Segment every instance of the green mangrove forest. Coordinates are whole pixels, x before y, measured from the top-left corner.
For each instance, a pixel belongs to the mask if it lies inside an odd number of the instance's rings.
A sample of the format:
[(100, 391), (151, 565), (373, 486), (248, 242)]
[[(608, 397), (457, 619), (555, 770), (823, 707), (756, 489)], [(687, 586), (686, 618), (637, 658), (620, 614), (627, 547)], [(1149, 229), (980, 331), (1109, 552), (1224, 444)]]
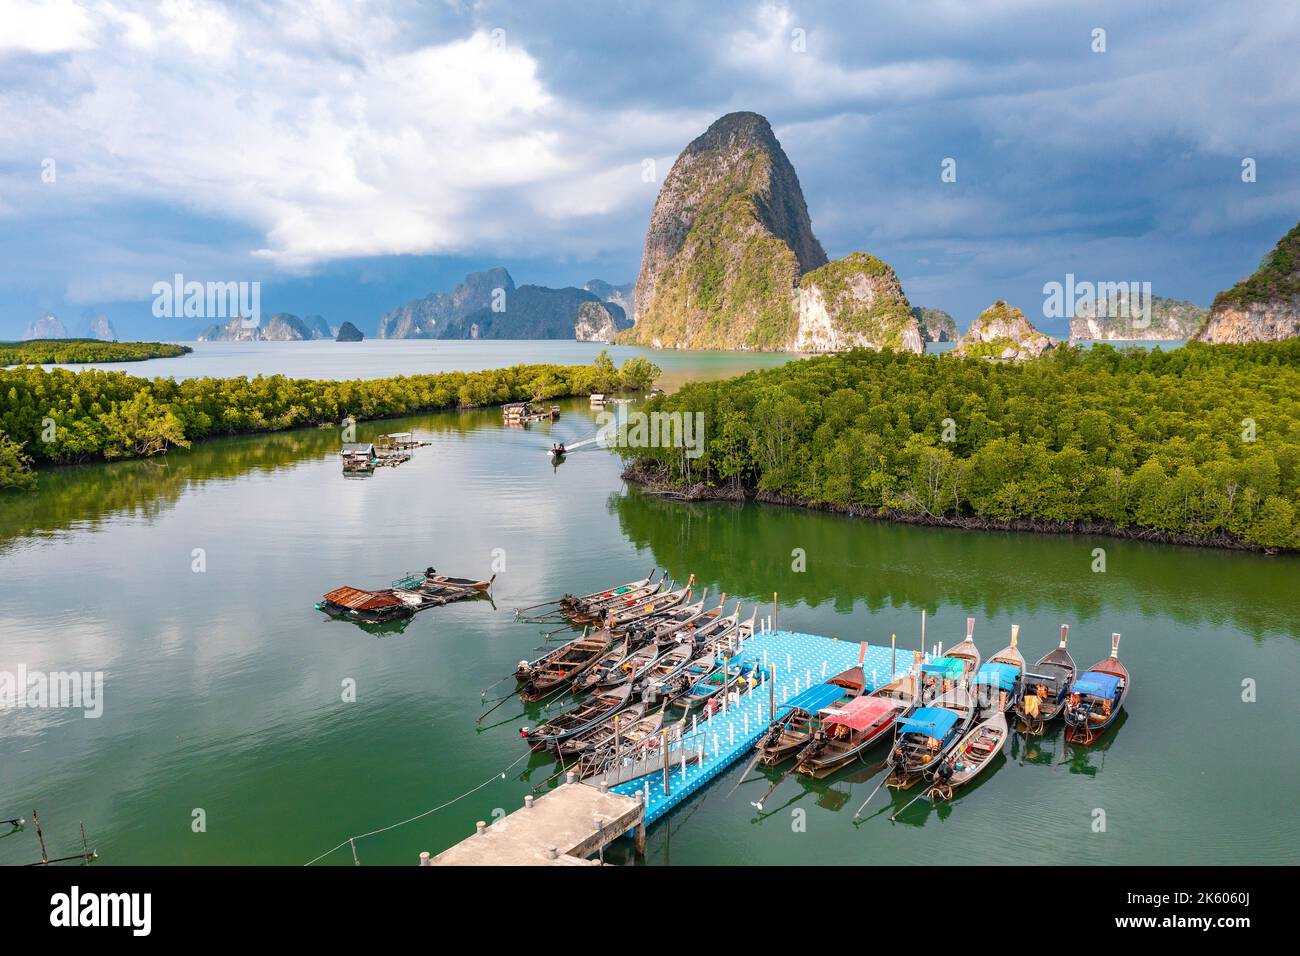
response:
[(664, 494), (685, 498), (755, 498), (900, 521), (967, 527), (1091, 532), (1167, 541), (1272, 550), (1300, 548), (1300, 340), (1242, 345), (1189, 344), (1173, 351), (1058, 348), (1039, 360), (1016, 364), (891, 352), (856, 351), (811, 359), (714, 383), (696, 383), (651, 402), (648, 411), (704, 413), (706, 441), (698, 458), (681, 447), (622, 447), (629, 478)]
[(371, 380), (328, 381), (291, 379), (281, 376), (189, 379), (141, 378), (117, 371), (89, 370), (79, 372), (23, 367), (0, 371), (0, 489), (28, 488), (35, 479), (30, 466), (151, 456), (215, 436), (277, 431), (311, 425), (388, 418), (417, 412), (586, 395), (595, 392), (643, 391), (651, 387), (661, 370), (641, 356), (627, 360), (619, 369), (604, 351), (590, 366), (522, 365), (496, 370), (403, 376)]
[(82, 338), (78, 339), (38, 339), (19, 342), (0, 342), (0, 366), (31, 364), (84, 364), (141, 361), (150, 359), (178, 357), (193, 352), (191, 347), (177, 344), (156, 342), (112, 342)]

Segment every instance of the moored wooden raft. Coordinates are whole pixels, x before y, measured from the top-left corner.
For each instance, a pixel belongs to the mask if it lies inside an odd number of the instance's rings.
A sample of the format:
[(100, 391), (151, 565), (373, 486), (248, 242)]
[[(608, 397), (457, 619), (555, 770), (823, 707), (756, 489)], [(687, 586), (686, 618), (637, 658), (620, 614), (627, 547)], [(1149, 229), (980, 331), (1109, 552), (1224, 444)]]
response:
[(486, 594), (496, 575), (486, 581), (437, 575), (432, 567), (422, 574), (412, 574), (394, 581), (389, 588), (371, 590), (345, 586), (327, 592), (315, 607), (334, 617), (365, 623), (382, 623), (410, 617), (419, 611)]

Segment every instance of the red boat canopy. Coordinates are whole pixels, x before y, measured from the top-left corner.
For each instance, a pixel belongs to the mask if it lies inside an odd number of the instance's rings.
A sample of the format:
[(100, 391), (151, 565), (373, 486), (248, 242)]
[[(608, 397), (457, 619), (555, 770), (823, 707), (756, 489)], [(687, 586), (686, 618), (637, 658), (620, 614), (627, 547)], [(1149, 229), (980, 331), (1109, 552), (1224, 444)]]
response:
[(895, 714), (903, 709), (901, 702), (891, 699), (866, 696), (853, 699), (842, 705), (824, 708), (819, 712), (826, 724), (839, 724), (858, 731), (868, 730), (892, 719)]

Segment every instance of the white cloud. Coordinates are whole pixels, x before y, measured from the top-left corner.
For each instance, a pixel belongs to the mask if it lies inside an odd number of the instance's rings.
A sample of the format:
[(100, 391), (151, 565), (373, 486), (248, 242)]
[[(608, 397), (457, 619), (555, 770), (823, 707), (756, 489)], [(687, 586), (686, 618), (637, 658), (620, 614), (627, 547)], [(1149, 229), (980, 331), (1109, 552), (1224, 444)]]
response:
[(92, 18), (86, 9), (71, 0), (0, 0), (0, 54), (15, 53), (52, 54), (92, 48), (94, 27)]
[[(502, 230), (482, 200), (499, 190), (567, 179), (566, 188), (593, 175), (601, 187), (588, 198), (593, 210), (610, 208), (615, 167), (593, 169), (566, 130), (578, 125), (548, 93), (527, 50), (509, 43), (499, 46), (486, 29), (413, 49), (391, 23), (351, 4), (315, 3), (309, 13), (286, 7), (265, 11), (271, 22), (235, 22), (225, 9), (199, 0), (173, 0), (160, 6), (98, 3), (76, 8), (83, 28), (40, 41), (42, 48), (72, 51), (60, 70), (62, 101), (47, 100), (32, 110), (28, 92), (0, 92), (0, 113), (22, 117), (0, 133), (0, 154), (17, 164), (29, 165), (34, 141), (59, 161), (61, 193), (88, 204), (121, 197), (149, 200), (253, 226), (265, 235), (265, 246), (249, 252), (289, 268), (352, 255), (455, 252)], [(551, 212), (557, 202), (542, 189), (533, 198)]]

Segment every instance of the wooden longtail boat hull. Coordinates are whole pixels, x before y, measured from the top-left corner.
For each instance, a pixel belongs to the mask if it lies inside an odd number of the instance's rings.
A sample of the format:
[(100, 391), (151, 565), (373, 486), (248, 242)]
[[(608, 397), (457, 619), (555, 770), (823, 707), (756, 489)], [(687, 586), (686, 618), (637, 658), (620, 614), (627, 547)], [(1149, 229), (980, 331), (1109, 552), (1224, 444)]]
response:
[(652, 569), (651, 573), (642, 579), (581, 596), (566, 595), (559, 600), (562, 605), (578, 605), (605, 597), (612, 597), (624, 592), (648, 585), (653, 581), (656, 569)]
[(917, 777), (934, 770), (952, 750), (970, 727), (974, 717), (974, 699), (964, 686), (959, 686), (926, 706), (952, 712), (956, 718), (951, 727), (938, 742), (936, 747), (930, 747), (927, 735), (904, 730), (904, 724), (899, 722), (891, 757), (892, 775), (901, 780)]
[[(1021, 692), (1017, 697), (1013, 712), (1017, 720), (1017, 729), (1024, 733), (1032, 735), (1041, 734), (1045, 726), (1063, 713), (1069, 694), (1069, 689), (1078, 673), (1077, 665), (1066, 648), (1068, 625), (1062, 625), (1059, 646), (1041, 658), (1026, 674)], [(1025, 698), (1032, 693), (1040, 699), (1036, 715), (1030, 715)], [(1035, 692), (1040, 686), (1047, 692), (1044, 696)]]
[(954, 790), (970, 782), (986, 770), (1005, 746), (1010, 735), (1005, 712), (995, 709), (989, 717), (977, 723), (963, 735), (943, 762), (953, 770), (951, 776), (945, 779), (937, 767), (934, 773), (930, 797), (940, 799), (951, 799)]
[(867, 697), (898, 702), (898, 708), (874, 726), (861, 733), (856, 733), (842, 741), (826, 737), (810, 742), (800, 756), (795, 768), (797, 772), (820, 779), (828, 776), (888, 737), (897, 720), (907, 715), (915, 708), (921, 682), (916, 674), (908, 674), (872, 692)]
[(515, 675), (520, 684), (520, 699), (527, 702), (539, 700), (547, 696), (556, 689), (578, 678), (594, 665), (610, 647), (610, 637), (607, 631), (599, 631), (590, 636), (584, 636), (571, 641), (529, 665), (526, 670), (517, 670)]
[(532, 750), (555, 749), (560, 743), (587, 730), (626, 708), (631, 701), (631, 686), (625, 686), (599, 694), (579, 704), (539, 727), (532, 730), (523, 729), (519, 732)]
[(646, 645), (625, 657), (619, 664), (609, 670), (597, 682), (597, 686), (603, 689), (615, 688), (633, 682), (648, 668), (653, 665), (660, 655), (660, 650), (653, 645)]
[(625, 755), (636, 758), (639, 752), (658, 745), (657, 737), (662, 727), (664, 713), (660, 710), (624, 726), (626, 711), (619, 715), (620, 727), (620, 737), (617, 747), (610, 741), (608, 746), (582, 754), (574, 768), (580, 779), (585, 779), (603, 772), (605, 768), (618, 761)]
[(604, 721), (599, 722), (585, 731), (560, 742), (558, 746), (558, 753), (562, 756), (573, 756), (602, 748), (607, 745), (612, 745), (615, 737), (615, 722), (631, 724), (645, 716), (646, 704), (634, 703), (618, 713), (612, 714)]
[(1073, 708), (1068, 700), (1063, 712), (1067, 727), (1065, 736), (1068, 741), (1086, 746), (1092, 744), (1113, 725), (1122, 710), (1131, 685), (1131, 676), (1118, 657), (1120, 634), (1112, 634), (1112, 655), (1094, 665), (1084, 673), (1093, 672), (1114, 676), (1119, 679), (1117, 698), (1112, 701), (1109, 713), (1096, 714), (1100, 707)]

